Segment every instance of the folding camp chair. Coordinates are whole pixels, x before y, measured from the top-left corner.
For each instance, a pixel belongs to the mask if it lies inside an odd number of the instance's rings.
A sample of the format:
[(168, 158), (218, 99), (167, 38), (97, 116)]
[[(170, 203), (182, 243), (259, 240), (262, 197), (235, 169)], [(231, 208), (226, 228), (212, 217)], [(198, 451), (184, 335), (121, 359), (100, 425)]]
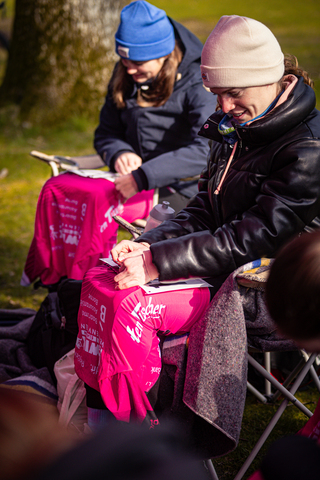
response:
[[(282, 395), (284, 398), (273, 417), (266, 427), (265, 430), (257, 442), (235, 477), (234, 480), (241, 480), (254, 460), (288, 405), (293, 404), (309, 418), (312, 416), (312, 412), (295, 397), (296, 393), (301, 386), (307, 374), (310, 373), (316, 387), (320, 393), (320, 381), (314, 366), (315, 361), (318, 355), (316, 353), (310, 354), (300, 349), (301, 357), (297, 363), (281, 384), (271, 373), (271, 351), (262, 351), (254, 347), (248, 346), (248, 361), (252, 368), (262, 376), (265, 382), (265, 388), (263, 392), (259, 390), (248, 381), (247, 384), (247, 390), (254, 394), (263, 404), (274, 404), (277, 399)], [(260, 279), (257, 275), (253, 276), (248, 273), (241, 274), (241, 278), (238, 278), (238, 284), (250, 288), (254, 288), (263, 291), (268, 274), (268, 270), (263, 273)], [(220, 480), (210, 459), (204, 462), (213, 480)], [(264, 360), (263, 365), (254, 358), (254, 353), (263, 353)]]
[[(100, 169), (106, 166), (99, 154), (93, 154), (78, 156), (74, 156), (48, 155), (42, 152), (34, 150), (30, 152), (30, 155), (38, 159), (47, 163), (51, 168), (52, 176), (56, 176), (64, 170), (72, 171), (77, 169), (90, 170)], [(159, 188), (154, 189), (153, 202), (153, 207), (159, 203)], [(146, 219), (136, 219), (133, 224), (139, 227), (144, 228), (146, 224)]]
[(34, 150), (30, 152), (30, 155), (49, 164), (51, 168), (53, 176), (57, 176), (61, 170), (84, 169), (98, 169), (106, 166), (101, 157), (97, 154), (69, 157), (71, 156), (49, 155), (45, 154), (41, 152)]
[[(271, 420), (266, 427), (263, 433), (247, 458), (234, 478), (234, 480), (241, 480), (252, 463), (287, 407), (291, 403), (301, 411), (309, 418), (314, 414), (294, 396), (302, 383), (306, 375), (310, 373), (319, 392), (320, 392), (320, 385), (319, 378), (315, 370), (314, 365), (317, 356), (316, 352), (310, 355), (301, 349), (302, 358), (286, 379), (282, 385), (271, 373), (269, 360), (270, 356), (270, 352), (266, 352), (267, 365), (263, 366), (248, 353), (248, 362), (254, 368), (264, 377), (266, 384), (266, 390), (263, 394), (248, 382), (247, 385), (248, 390), (252, 393), (264, 404), (270, 404), (275, 402), (278, 397), (282, 395), (284, 399)], [(220, 480), (210, 459), (204, 462), (213, 480)], [(275, 392), (271, 393), (270, 384), (275, 388)], [(254, 352), (258, 352), (255, 348)]]

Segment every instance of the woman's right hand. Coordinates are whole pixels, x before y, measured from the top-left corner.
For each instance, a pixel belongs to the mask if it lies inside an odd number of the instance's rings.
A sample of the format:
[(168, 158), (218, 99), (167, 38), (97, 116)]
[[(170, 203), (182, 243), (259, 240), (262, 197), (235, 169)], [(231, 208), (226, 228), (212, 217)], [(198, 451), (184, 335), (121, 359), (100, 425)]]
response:
[(119, 155), (115, 161), (114, 167), (117, 173), (121, 175), (129, 174), (130, 173), (138, 168), (142, 165), (142, 161), (141, 157), (136, 154), (132, 152), (124, 152)]

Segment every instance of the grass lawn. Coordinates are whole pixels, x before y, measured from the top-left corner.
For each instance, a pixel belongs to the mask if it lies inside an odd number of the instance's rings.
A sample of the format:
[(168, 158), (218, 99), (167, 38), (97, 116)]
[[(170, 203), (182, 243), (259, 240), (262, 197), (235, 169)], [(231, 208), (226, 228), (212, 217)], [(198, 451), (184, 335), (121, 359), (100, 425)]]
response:
[[(27, 307), (37, 309), (47, 292), (42, 289), (34, 291), (32, 287), (20, 287), (20, 278), (33, 234), (33, 227), (37, 201), (42, 185), (50, 176), (50, 167), (28, 155), (31, 150), (39, 150), (49, 154), (74, 155), (93, 153), (93, 135), (98, 119), (90, 120), (77, 118), (48, 131), (38, 126), (32, 128), (18, 126), (14, 121), (14, 110), (11, 118), (0, 118), (0, 174), (7, 172), (0, 181), (0, 308), (10, 308)], [(304, 68), (310, 73), (315, 82), (315, 88), (320, 99), (320, 10), (317, 2), (312, 0), (299, 1), (295, 0), (279, 2), (272, 0), (253, 1), (211, 2), (196, 0), (154, 0), (154, 4), (166, 10), (168, 14), (188, 27), (204, 42), (204, 41), (222, 14), (240, 14), (260, 20), (270, 27), (279, 40), (284, 52), (295, 54)], [(252, 448), (254, 440), (261, 434), (268, 419), (273, 415), (274, 407), (261, 405), (250, 393), (247, 400), (239, 446), (234, 452), (214, 462), (220, 480), (231, 480), (239, 468), (243, 459)], [(289, 407), (271, 436), (271, 440), (285, 434), (298, 432), (307, 419), (293, 407)], [(315, 407), (319, 394), (310, 388), (298, 394), (301, 401), (306, 402), (312, 411)], [(0, 52), (0, 79), (2, 74), (6, 59), (5, 55)], [(8, 2), (8, 13), (12, 12), (13, 0)], [(257, 465), (257, 461), (252, 468), (244, 478), (248, 476)], [(121, 230), (121, 236), (126, 236)]]
[(76, 120), (54, 130), (40, 134), (37, 130), (13, 128), (10, 124), (0, 135), (0, 171), (5, 168), (8, 172), (5, 178), (0, 179), (0, 256), (1, 260), (0, 279), (0, 308), (9, 308), (28, 307), (37, 309), (47, 291), (41, 290), (35, 292), (32, 287), (20, 287), (20, 279), (30, 243), (32, 239), (36, 206), (38, 197), (43, 184), (50, 176), (51, 170), (48, 165), (28, 155), (31, 150), (36, 150), (65, 155), (93, 153), (92, 142), (94, 125), (85, 121)]

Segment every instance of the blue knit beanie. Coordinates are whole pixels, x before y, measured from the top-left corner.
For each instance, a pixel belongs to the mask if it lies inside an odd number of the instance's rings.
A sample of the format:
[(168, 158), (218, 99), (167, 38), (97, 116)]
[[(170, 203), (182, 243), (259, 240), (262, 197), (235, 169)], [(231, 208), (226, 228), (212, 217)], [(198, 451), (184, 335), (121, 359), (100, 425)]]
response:
[(129, 59), (135, 61), (146, 61), (159, 58), (167, 55), (171, 53), (175, 46), (175, 41), (174, 30), (172, 25), (164, 11), (152, 5), (144, 0), (139, 0), (131, 3), (122, 9), (119, 27), (115, 35), (116, 52), (120, 57)]

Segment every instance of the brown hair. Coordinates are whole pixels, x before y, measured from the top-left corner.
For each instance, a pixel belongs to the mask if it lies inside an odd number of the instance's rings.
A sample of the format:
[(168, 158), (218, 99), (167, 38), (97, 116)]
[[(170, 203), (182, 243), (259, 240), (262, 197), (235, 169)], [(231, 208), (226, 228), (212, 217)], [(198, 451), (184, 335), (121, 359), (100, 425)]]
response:
[(320, 230), (312, 233), (304, 233), (287, 244), (276, 257), (271, 267), (269, 277), (266, 286), (265, 297), (267, 306), (271, 316), (281, 331), (287, 336), (296, 340), (307, 340), (320, 336)]
[[(313, 80), (309, 77), (308, 73), (300, 67), (299, 66), (297, 58), (294, 55), (286, 54), (284, 59), (285, 71), (284, 75), (293, 74), (297, 76), (302, 76), (306, 84), (313, 88), (314, 84)], [(282, 85), (282, 78), (280, 81)]]
[[(167, 56), (159, 73), (152, 83), (149, 89), (141, 91), (141, 89), (138, 90), (137, 102), (141, 107), (152, 106), (161, 106), (168, 100), (172, 93), (176, 79), (178, 66), (181, 62), (183, 55), (182, 50), (177, 41), (174, 50)], [(125, 108), (125, 98), (130, 90), (132, 83), (131, 77), (120, 60), (116, 66), (110, 82), (110, 86), (112, 90), (112, 97), (118, 109), (119, 108)]]
[(75, 434), (58, 424), (58, 412), (55, 406), (40, 400), (37, 395), (33, 395), (26, 392), (11, 389), (7, 387), (0, 387), (0, 480), (14, 480), (33, 476), (42, 468), (79, 443), (79, 439)]

